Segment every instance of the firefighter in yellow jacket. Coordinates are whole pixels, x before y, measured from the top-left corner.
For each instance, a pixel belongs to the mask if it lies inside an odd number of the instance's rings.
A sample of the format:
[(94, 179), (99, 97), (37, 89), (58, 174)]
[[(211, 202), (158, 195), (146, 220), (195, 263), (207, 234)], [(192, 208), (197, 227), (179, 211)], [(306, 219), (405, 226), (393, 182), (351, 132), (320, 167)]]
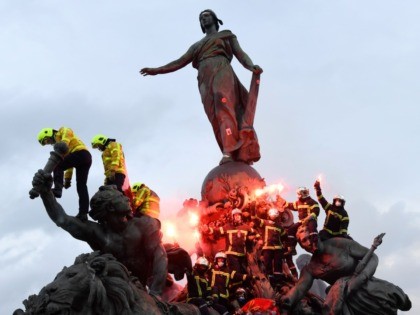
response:
[(62, 195), (62, 188), (68, 189), (71, 185), (71, 181), (74, 167), (76, 170), (76, 186), (79, 198), (79, 212), (77, 217), (86, 222), (89, 209), (89, 197), (87, 185), (88, 176), (92, 161), (91, 155), (84, 143), (74, 134), (73, 130), (67, 127), (62, 127), (57, 130), (50, 128), (43, 128), (38, 135), (38, 140), (41, 145), (51, 144), (52, 145), (58, 142), (62, 142), (66, 143), (69, 149), (63, 160), (54, 170), (54, 187), (52, 190), (56, 198), (60, 198)]
[(144, 214), (152, 217), (158, 219), (160, 212), (160, 198), (156, 193), (143, 183), (138, 182), (133, 184), (131, 189), (133, 201), (133, 210), (134, 216), (140, 216)]
[(117, 189), (124, 194), (123, 187), (127, 174), (123, 149), (121, 144), (114, 139), (109, 138), (102, 134), (98, 134), (92, 138), (91, 144), (93, 149), (98, 149), (103, 152), (102, 157), (104, 169), (105, 178), (104, 185), (116, 185)]

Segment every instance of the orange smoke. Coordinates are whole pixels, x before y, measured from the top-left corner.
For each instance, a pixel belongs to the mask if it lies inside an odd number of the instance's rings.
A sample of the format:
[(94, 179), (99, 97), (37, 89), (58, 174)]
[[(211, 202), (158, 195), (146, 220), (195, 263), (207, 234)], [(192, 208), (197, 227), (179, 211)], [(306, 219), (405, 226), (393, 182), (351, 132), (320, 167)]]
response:
[(277, 183), (279, 184), (273, 184), (265, 187), (261, 189), (256, 189), (254, 192), (255, 197), (259, 197), (265, 194), (272, 195), (279, 194), (283, 191), (284, 187), (285, 186), (281, 183)]

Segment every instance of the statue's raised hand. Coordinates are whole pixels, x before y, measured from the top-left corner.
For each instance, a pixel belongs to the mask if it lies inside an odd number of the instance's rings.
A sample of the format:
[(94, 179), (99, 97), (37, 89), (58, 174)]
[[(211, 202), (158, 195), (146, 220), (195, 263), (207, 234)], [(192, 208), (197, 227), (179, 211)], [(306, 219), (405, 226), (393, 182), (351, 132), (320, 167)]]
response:
[(264, 71), (263, 70), (260, 66), (256, 65), (254, 65), (252, 71), (254, 74), (260, 74)]
[(33, 187), (36, 187), (37, 191), (41, 194), (45, 194), (46, 192), (51, 191), (51, 189), (53, 181), (52, 175), (40, 169), (34, 176), (32, 182)]
[(151, 75), (157, 75), (158, 73), (157, 69), (155, 68), (144, 68), (140, 70), (140, 74), (144, 76)]

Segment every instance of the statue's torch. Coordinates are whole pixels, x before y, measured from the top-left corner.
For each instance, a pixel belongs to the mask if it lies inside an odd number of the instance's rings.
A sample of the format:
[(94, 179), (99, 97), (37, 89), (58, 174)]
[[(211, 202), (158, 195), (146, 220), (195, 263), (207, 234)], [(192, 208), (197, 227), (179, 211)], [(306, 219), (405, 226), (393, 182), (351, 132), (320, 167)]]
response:
[[(50, 156), (48, 160), (43, 169), (46, 173), (51, 174), (59, 163), (63, 160), (64, 155), (68, 152), (68, 147), (66, 143), (62, 142), (57, 142), (59, 143), (54, 144), (53, 151), (50, 152)], [(35, 186), (29, 191), (29, 195), (31, 199), (34, 199), (39, 196), (39, 193)]]
[(370, 249), (365, 255), (362, 260), (358, 263), (354, 272), (354, 276), (356, 276), (360, 274), (366, 266), (369, 261), (371, 258), (374, 252), (377, 248), (382, 242), (382, 238), (384, 237), (385, 233), (381, 233), (376, 237), (375, 238), (373, 243)]

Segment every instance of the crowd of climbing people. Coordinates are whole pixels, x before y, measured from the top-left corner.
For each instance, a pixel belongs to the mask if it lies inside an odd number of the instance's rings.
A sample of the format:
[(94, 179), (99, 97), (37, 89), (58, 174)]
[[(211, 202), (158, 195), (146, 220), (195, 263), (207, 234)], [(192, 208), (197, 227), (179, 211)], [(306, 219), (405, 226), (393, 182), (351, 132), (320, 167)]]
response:
[[(287, 201), (279, 194), (274, 198), (265, 194), (239, 200), (246, 187), (235, 188), (228, 192), (222, 207), (207, 204), (205, 200), (199, 202), (191, 198), (184, 203), (184, 208), (200, 208), (199, 240), (196, 250), (197, 257), (193, 266), (187, 252), (188, 261), (183, 261), (184, 265), (192, 267), (181, 270), (187, 277), (186, 289), (174, 300), (193, 304), (204, 314), (320, 314), (330, 309), (329, 314), (344, 314), (342, 309), (352, 309), (353, 314), (396, 314), (398, 309), (407, 311), (412, 307), (409, 298), (399, 287), (373, 276), (378, 264), (377, 256), (372, 252), (381, 244), (384, 233), (378, 236), (370, 249), (361, 246), (348, 235), (349, 217), (345, 209), (346, 199), (340, 195), (334, 196), (331, 203), (324, 197), (320, 181), (316, 180), (313, 186), (317, 199), (312, 198), (308, 187), (298, 187), (296, 201)], [(86, 145), (70, 128), (62, 127), (57, 130), (52, 128), (44, 128), (37, 134), (40, 145), (65, 143), (67, 149), (58, 165), (54, 168), (52, 177), (53, 187), (48, 183), (49, 174), (40, 169), (34, 176), (33, 185), (43, 190), (41, 196), (50, 218), (73, 236), (90, 244), (93, 249), (110, 253), (123, 262), (135, 277), (141, 276), (141, 283), (149, 287), (149, 294), (154, 297), (156, 303), (166, 308), (162, 295), (169, 270), (169, 251), (162, 246), (159, 218), (160, 211), (158, 195), (142, 182), (136, 182), (130, 187), (122, 144), (100, 133), (91, 139), (91, 147), (101, 151), (105, 178), (93, 203), (89, 199), (87, 184), (92, 158)], [(72, 186), (73, 169), (75, 169), (76, 185), (79, 201), (79, 211), (75, 218), (69, 218), (54, 198), (62, 198), (63, 190)], [(318, 292), (312, 289), (318, 279), (328, 282), (330, 288), (325, 291), (325, 282)], [(202, 248), (220, 242), (224, 249), (213, 252)], [(322, 227), (317, 224), (321, 206), (325, 212), (325, 220)], [(295, 257), (297, 253), (297, 244), (311, 255)], [(145, 260), (144, 267), (153, 267), (143, 275), (143, 267), (132, 262)], [(93, 220), (98, 223), (88, 222), (88, 213)], [(273, 292), (264, 292), (268, 286)], [(179, 269), (175, 278), (180, 279)], [(293, 212), (297, 212), (295, 223)], [(144, 258), (142, 250), (148, 253)], [(93, 229), (101, 233), (91, 233)], [(186, 214), (184, 209), (179, 214)]]
[[(264, 286), (263, 281), (267, 281), (277, 294), (283, 295), (297, 282), (298, 276), (295, 260), (298, 231), (304, 227), (308, 232), (307, 236), (314, 252), (317, 248), (318, 240), (322, 241), (336, 237), (351, 239), (348, 233), (349, 218), (345, 208), (345, 198), (339, 194), (333, 197), (332, 204), (328, 202), (322, 193), (320, 180), (316, 180), (314, 184), (317, 200), (311, 198), (308, 187), (298, 187), (297, 192), (297, 200), (289, 203), (278, 194), (274, 201), (266, 193), (254, 198), (240, 208), (232, 208), (232, 202), (227, 199), (223, 207), (224, 213), (216, 219), (199, 226), (202, 244), (212, 244), (221, 239), (225, 247), (223, 251), (219, 251), (213, 255), (200, 250), (192, 272), (188, 274), (188, 302), (197, 305), (203, 314), (211, 314), (211, 308), (215, 309), (221, 314), (239, 314), (251, 309), (264, 309), (269, 314), (276, 314), (277, 306), (272, 297), (266, 300), (258, 289)], [(320, 203), (325, 212), (326, 219), (319, 233), (317, 221), (320, 213)], [(192, 198), (184, 202), (184, 208), (200, 208), (201, 204)], [(201, 210), (202, 218), (201, 222), (205, 222), (206, 210)], [(292, 211), (296, 211), (298, 220), (294, 222)], [(326, 297), (322, 289), (320, 298)], [(251, 263), (252, 256), (257, 259)], [(324, 289), (326, 284), (321, 283)]]

